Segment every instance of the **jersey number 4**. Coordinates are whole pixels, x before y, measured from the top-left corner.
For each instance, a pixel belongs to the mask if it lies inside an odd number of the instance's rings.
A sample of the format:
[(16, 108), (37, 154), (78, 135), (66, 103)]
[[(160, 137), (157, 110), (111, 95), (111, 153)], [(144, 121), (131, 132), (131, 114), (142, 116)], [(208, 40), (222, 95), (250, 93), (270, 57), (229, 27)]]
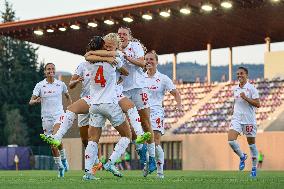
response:
[(101, 87), (105, 87), (106, 81), (103, 74), (103, 66), (99, 66), (94, 79), (95, 81), (95, 83), (97, 83), (101, 84)]

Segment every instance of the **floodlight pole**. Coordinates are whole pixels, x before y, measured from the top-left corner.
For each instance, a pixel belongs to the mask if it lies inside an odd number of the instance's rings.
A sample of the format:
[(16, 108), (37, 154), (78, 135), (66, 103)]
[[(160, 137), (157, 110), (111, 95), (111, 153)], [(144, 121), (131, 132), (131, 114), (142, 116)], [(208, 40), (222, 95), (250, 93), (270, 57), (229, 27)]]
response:
[(172, 67), (173, 65), (172, 69), (173, 77), (172, 75), (172, 79), (175, 83), (176, 79), (176, 72), (177, 58), (177, 53), (174, 53), (173, 56), (173, 63)]
[(269, 52), (271, 51), (271, 41), (270, 37), (266, 37), (265, 39), (266, 43), (266, 51)]
[(208, 57), (207, 72), (207, 80), (208, 84), (211, 84), (211, 60), (212, 62), (211, 54), (212, 48), (211, 50), (211, 45), (209, 42), (207, 45)]
[(228, 77), (230, 83), (231, 81), (232, 83), (232, 79), (233, 65), (233, 56), (232, 47), (230, 47), (229, 50), (229, 79)]

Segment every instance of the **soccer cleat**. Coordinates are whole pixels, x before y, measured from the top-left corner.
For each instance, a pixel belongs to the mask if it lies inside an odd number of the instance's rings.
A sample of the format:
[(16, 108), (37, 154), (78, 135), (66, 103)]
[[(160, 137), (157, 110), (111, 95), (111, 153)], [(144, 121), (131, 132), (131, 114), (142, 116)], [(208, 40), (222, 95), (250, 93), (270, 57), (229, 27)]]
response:
[(239, 171), (240, 169), (242, 171), (245, 167), (245, 161), (247, 158), (247, 154), (244, 153), (244, 155), (241, 159), (240, 157)]
[(98, 163), (92, 167), (92, 172), (95, 176), (95, 173), (103, 167), (103, 164), (100, 162)]
[(62, 159), (61, 161), (64, 167), (65, 172), (67, 172), (69, 169), (69, 165), (67, 159)]
[(49, 136), (45, 134), (40, 134), (40, 138), (45, 142), (57, 148), (58, 147), (60, 146), (61, 142), (61, 141), (56, 139), (51, 136)]
[(99, 180), (99, 178), (95, 177), (93, 174), (89, 173), (85, 173), (84, 177), (83, 175), (83, 180), (87, 181), (90, 180)]
[(64, 167), (62, 167), (58, 169), (58, 178), (63, 178), (64, 176), (65, 171)]
[(151, 139), (151, 133), (150, 132), (146, 132), (142, 135), (137, 136), (137, 139), (134, 141), (138, 144), (142, 144), (147, 141)]
[(156, 170), (157, 169), (156, 162), (154, 157), (149, 156), (149, 174), (150, 174)]
[(104, 168), (105, 170), (110, 172), (115, 176), (119, 177), (123, 177), (123, 174), (119, 172), (117, 168), (115, 167), (116, 166), (110, 163), (106, 163), (105, 165), (104, 163)]
[(250, 173), (251, 178), (256, 178), (257, 176), (257, 171), (256, 167), (253, 167), (251, 171), (251, 175)]
[(146, 162), (147, 147), (147, 145), (145, 144), (143, 144), (143, 147), (137, 151), (138, 154), (140, 158), (140, 163), (142, 167), (143, 167)]
[(47, 142), (47, 137), (48, 139), (47, 135), (43, 134), (40, 134), (40, 138), (45, 142)]
[(164, 174), (162, 173), (157, 173), (157, 178), (160, 179), (164, 179)]
[(146, 177), (147, 177), (148, 173), (149, 174), (148, 164), (147, 161), (144, 165), (143, 172), (143, 176)]

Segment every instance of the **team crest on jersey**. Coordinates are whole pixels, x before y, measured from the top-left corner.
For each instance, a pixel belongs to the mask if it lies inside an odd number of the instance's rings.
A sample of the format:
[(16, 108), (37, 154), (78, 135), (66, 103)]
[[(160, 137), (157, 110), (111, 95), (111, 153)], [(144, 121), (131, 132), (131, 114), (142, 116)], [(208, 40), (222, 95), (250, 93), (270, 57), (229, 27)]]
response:
[(56, 86), (61, 86), (58, 84), (56, 84)]
[(160, 82), (160, 79), (156, 79), (156, 82)]
[(89, 74), (88, 72), (85, 76), (87, 77), (91, 75)]

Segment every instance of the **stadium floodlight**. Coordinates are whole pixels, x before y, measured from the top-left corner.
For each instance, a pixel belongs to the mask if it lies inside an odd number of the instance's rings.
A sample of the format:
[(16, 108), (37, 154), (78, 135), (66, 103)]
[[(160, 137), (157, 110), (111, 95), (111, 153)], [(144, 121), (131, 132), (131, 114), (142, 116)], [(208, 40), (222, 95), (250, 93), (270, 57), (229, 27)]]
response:
[(88, 26), (93, 27), (94, 28), (98, 26), (97, 22), (88, 22)]
[(142, 18), (146, 20), (152, 20), (153, 18), (152, 14), (148, 13), (146, 13), (142, 15)]
[(277, 3), (281, 1), (279, 0), (270, 0), (274, 3)]
[(133, 22), (134, 19), (130, 16), (127, 16), (123, 18), (123, 21), (130, 23)]
[(201, 9), (207, 12), (211, 12), (213, 9), (212, 5), (208, 3), (204, 4), (201, 6)]
[(76, 24), (73, 24), (69, 27), (75, 30), (79, 30), (80, 28), (80, 26)]
[(113, 25), (114, 24), (114, 20), (110, 19), (106, 19), (108, 20), (104, 20), (104, 23), (108, 25)]
[(65, 27), (59, 27), (58, 29), (63, 32), (67, 30)]
[(180, 9), (180, 13), (185, 14), (183, 15), (187, 15), (191, 13), (191, 12), (190, 8), (186, 7)]
[(54, 29), (50, 29), (52, 28), (48, 29), (47, 28), (46, 32), (51, 33), (55, 32), (54, 31)]
[(226, 9), (228, 9), (232, 8), (232, 2), (228, 0), (225, 0), (221, 2), (221, 6)]
[(39, 29), (38, 30), (34, 30), (34, 34), (39, 35), (40, 36), (44, 34), (43, 31), (44, 30)]
[(160, 16), (165, 17), (165, 18), (170, 17), (171, 13), (170, 15), (170, 10), (165, 10), (167, 11), (161, 11), (160, 14), (159, 12)]

